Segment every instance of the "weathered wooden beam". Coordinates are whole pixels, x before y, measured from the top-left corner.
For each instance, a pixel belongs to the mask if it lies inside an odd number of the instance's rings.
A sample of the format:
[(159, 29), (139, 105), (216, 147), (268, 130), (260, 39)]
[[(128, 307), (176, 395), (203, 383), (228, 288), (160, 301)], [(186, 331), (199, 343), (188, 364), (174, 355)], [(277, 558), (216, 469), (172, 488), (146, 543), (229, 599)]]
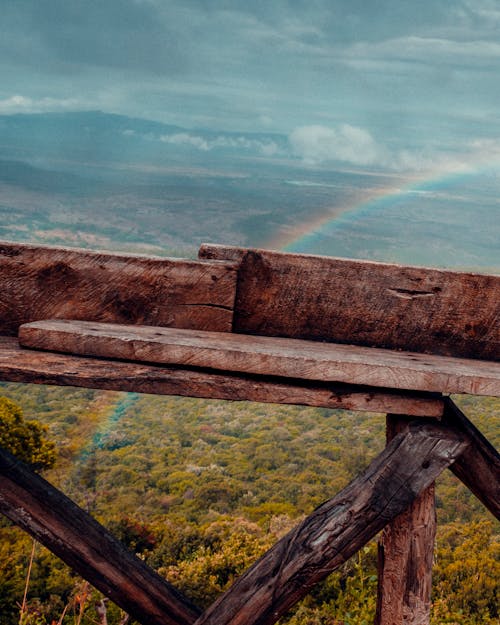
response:
[(200, 259), (223, 260), (231, 260), (240, 263), (249, 250), (246, 248), (241, 248), (236, 246), (219, 244), (205, 244), (201, 244), (198, 254)]
[(459, 431), (469, 442), (469, 446), (465, 451), (450, 468), (453, 473), (469, 488), (497, 519), (500, 520), (500, 454), (482, 434), (467, 418), (450, 397), (445, 399), (445, 414), (443, 418), (445, 424), (449, 425)]
[(365, 544), (381, 529), (399, 514), (452, 462), (464, 451), (468, 444), (450, 429), (433, 424), (420, 424), (411, 424), (407, 433), (397, 435), (381, 454), (371, 463), (368, 469), (335, 497), (318, 508), (296, 528), (283, 538), (243, 575), (196, 621), (196, 625), (272, 625), (295, 603), (309, 592), (312, 586), (328, 575)]
[(207, 245), (200, 248), (200, 258), (240, 261), (234, 324), (234, 331), (243, 333), (320, 340), (459, 357), (498, 360), (500, 351), (500, 276), (459, 272), (354, 260)]
[(341, 382), (413, 390), (500, 396), (500, 363), (346, 345), (301, 340), (193, 330), (64, 320), (43, 320), (22, 325), (19, 330), (20, 344), (26, 347), (108, 358), (185, 366), (193, 366), (225, 371), (332, 382)]
[(0, 242), (0, 334), (15, 335), (20, 324), (33, 320), (51, 318), (69, 318), (169, 326), (227, 331), (231, 330), (236, 284), (236, 264), (229, 262), (199, 261), (128, 255)]
[(0, 512), (33, 536), (119, 606), (144, 625), (190, 625), (199, 614), (199, 610), (178, 591), (129, 551), (102, 526), (63, 494), (23, 463), (6, 451), (0, 448)]
[[(385, 527), (379, 540), (378, 553), (379, 558), (378, 567), (379, 571), (377, 605), (375, 625), (428, 625), (430, 618), (433, 554), (436, 531), (436, 519), (434, 482), (420, 493), (404, 512), (399, 515)], [(389, 442), (399, 433), (407, 431), (410, 423), (409, 417), (398, 415), (387, 415), (387, 441)]]
[(286, 381), (270, 376), (265, 378), (247, 375), (229, 374), (219, 374), (212, 371), (115, 361), (22, 349), (15, 338), (0, 336), (0, 379), (13, 382), (65, 385), (98, 389), (117, 390), (166, 395), (192, 396), (201, 398), (303, 405), (375, 412), (395, 412), (426, 417), (440, 417), (443, 412), (443, 400), (441, 396), (429, 393), (397, 391), (379, 388), (344, 384), (311, 382), (291, 379)]

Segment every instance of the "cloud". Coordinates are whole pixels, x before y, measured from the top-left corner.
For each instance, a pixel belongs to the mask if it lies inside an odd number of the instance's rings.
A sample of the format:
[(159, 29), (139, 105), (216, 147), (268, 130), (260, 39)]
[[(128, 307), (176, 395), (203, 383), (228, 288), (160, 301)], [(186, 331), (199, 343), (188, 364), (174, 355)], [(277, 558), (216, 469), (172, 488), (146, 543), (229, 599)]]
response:
[(395, 151), (387, 163), (387, 167), (395, 170), (416, 173), (422, 173), (431, 172), (435, 175), (464, 174), (480, 171), (500, 172), (500, 139), (494, 138), (492, 139), (478, 139), (463, 143), (452, 150), (429, 148), (424, 150), (410, 149)]
[(416, 62), (432, 66), (447, 65), (464, 68), (482, 66), (486, 64), (497, 63), (500, 59), (500, 43), (496, 41), (482, 40), (465, 41), (432, 37), (409, 36), (400, 38), (394, 38), (379, 42), (365, 42), (355, 43), (348, 47), (342, 55), (344, 62), (353, 67), (376, 69), (378, 63), (380, 65), (380, 69), (386, 71), (387, 67), (384, 63), (391, 62), (400, 65), (407, 63), (411, 64)]
[(162, 135), (160, 138), (161, 141), (169, 144), (192, 147), (202, 151), (207, 151), (211, 149), (210, 145), (206, 140), (199, 136), (191, 135), (187, 133), (177, 133), (169, 135)]
[(7, 10), (2, 6), (2, 23), (0, 27), (2, 38), (9, 37), (8, 45), (0, 41), (0, 52), (15, 64), (19, 64), (57, 75), (75, 76), (96, 68), (164, 76), (181, 74), (185, 68), (187, 47), (183, 41), (185, 23), (178, 23), (177, 28), (163, 15), (154, 3), (134, 0), (111, 0), (104, 2), (100, 0), (19, 0), (7, 3)]
[(359, 127), (343, 124), (335, 128), (318, 125), (314, 125), (297, 127), (289, 136), (289, 144), (294, 155), (301, 158), (305, 165), (314, 166), (342, 162), (361, 167), (370, 166), (393, 172), (407, 172), (422, 174), (432, 172), (445, 174), (474, 172), (479, 169), (499, 170), (500, 164), (500, 139), (496, 138), (477, 139), (470, 141), (461, 142), (453, 146), (427, 145), (423, 147), (403, 148), (389, 147), (376, 141), (368, 131)]
[[(211, 128), (214, 136), (195, 130), (164, 140), (207, 153), (217, 147), (272, 155), (277, 153), (274, 142), (249, 145), (246, 141), (256, 128), (289, 134), (296, 156), (314, 162), (335, 159), (365, 165), (382, 161), (387, 148), (413, 151), (420, 146), (483, 135), (490, 136), (500, 128), (498, 120), (500, 44), (497, 34), (500, 17), (499, 0), (424, 0), (423, 4), (408, 0), (367, 2), (347, 0), (282, 0), (250, 3), (244, 0), (106, 0), (3, 0), (0, 24), (0, 112), (29, 112), (72, 108), (73, 97), (89, 108), (161, 121), (187, 128)], [(217, 139), (218, 129), (242, 132), (243, 138)], [(393, 123), (398, 115), (405, 118), (405, 126)], [(409, 153), (400, 158), (409, 164), (415, 158)], [(325, 124), (313, 131), (304, 124)], [(340, 119), (352, 126), (338, 127)], [(277, 140), (280, 155), (284, 146)]]
[(38, 113), (52, 111), (57, 111), (74, 110), (83, 108), (82, 103), (75, 99), (70, 98), (66, 99), (59, 99), (47, 97), (35, 99), (21, 95), (13, 95), (0, 101), (0, 114), (33, 113)]
[(457, 13), (464, 23), (470, 27), (475, 29), (479, 28), (489, 30), (496, 34), (500, 21), (500, 8), (497, 0), (462, 0), (462, 5), (456, 8)]
[(240, 149), (259, 152), (262, 156), (273, 156), (279, 152), (279, 147), (273, 140), (264, 140), (250, 139), (244, 136), (231, 137), (220, 135), (213, 138), (205, 138), (201, 136), (188, 133), (173, 133), (175, 134), (161, 135), (160, 140), (166, 143), (194, 148), (206, 152), (219, 148)]
[(336, 129), (319, 125), (304, 126), (295, 128), (289, 136), (289, 140), (293, 153), (301, 158), (307, 164), (314, 165), (330, 161), (342, 161), (357, 165), (384, 165), (387, 159), (387, 150), (382, 146), (378, 145), (369, 132), (359, 127), (343, 124)]

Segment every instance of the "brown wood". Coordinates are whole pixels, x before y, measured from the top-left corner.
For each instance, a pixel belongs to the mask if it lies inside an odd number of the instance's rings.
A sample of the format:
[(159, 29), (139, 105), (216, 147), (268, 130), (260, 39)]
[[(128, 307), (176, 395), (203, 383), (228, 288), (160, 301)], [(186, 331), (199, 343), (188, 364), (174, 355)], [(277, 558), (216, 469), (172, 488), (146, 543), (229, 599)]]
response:
[(144, 326), (130, 326), (68, 320), (45, 320), (22, 325), (19, 330), (19, 342), (26, 347), (84, 355), (165, 364), (202, 367), (219, 370), (268, 376), (269, 375), (332, 382), (342, 382), (413, 390), (500, 396), (500, 363), (335, 344), (302, 340)]
[(89, 388), (231, 400), (241, 400), (282, 404), (292, 404), (375, 412), (397, 412), (419, 416), (440, 417), (443, 412), (443, 397), (429, 393), (397, 391), (344, 384), (310, 382), (291, 379), (286, 381), (270, 376), (262, 378), (209, 371), (106, 360), (47, 352), (40, 352), (20, 348), (16, 338), (0, 336), (0, 379), (13, 382), (65, 385)]
[(178, 591), (127, 549), (104, 528), (73, 502), (9, 453), (0, 448), (0, 512), (33, 536), (123, 609), (144, 625), (191, 625), (200, 611)]
[(407, 433), (397, 435), (381, 454), (371, 463), (368, 469), (335, 497), (318, 508), (296, 528), (283, 538), (243, 575), (196, 621), (196, 625), (270, 625), (278, 620), (291, 606), (308, 593), (312, 586), (325, 577), (365, 544), (387, 523), (399, 514), (457, 457), (463, 452), (467, 444), (450, 429), (434, 425), (411, 424)]
[(230, 260), (239, 263), (241, 262), (248, 251), (248, 248), (240, 248), (235, 246), (216, 244), (202, 244), (199, 249), (198, 256), (200, 259), (221, 260)]
[(233, 262), (199, 261), (122, 255), (99, 252), (8, 243), (0, 243), (0, 334), (15, 335), (20, 324), (38, 319), (55, 318), (70, 318), (127, 323), (229, 331), (231, 327), (236, 284), (236, 268)]
[[(433, 554), (436, 531), (436, 518), (434, 484), (431, 484), (398, 516), (384, 528), (379, 544), (379, 572), (377, 606), (375, 625), (428, 625), (430, 618)], [(409, 424), (409, 418), (405, 416), (387, 415), (387, 441), (390, 442), (398, 433), (407, 431)]]
[(235, 316), (233, 330), (242, 333), (310, 339), (437, 354), (448, 356), (496, 360), (500, 359), (500, 276), (475, 274), (344, 259), (205, 245), (200, 250), (200, 258), (240, 260)]
[(500, 454), (472, 423), (468, 419), (450, 398), (446, 398), (444, 423), (460, 431), (463, 437), (469, 441), (469, 446), (462, 456), (450, 467), (451, 471), (471, 490), (496, 518), (500, 521)]
[[(402, 416), (389, 417), (389, 437), (396, 436), (367, 470), (334, 498), (321, 506), (267, 553), (203, 614), (175, 589), (127, 551), (107, 531), (63, 495), (13, 457), (0, 450), (0, 511), (24, 528), (129, 613), (146, 625), (272, 625), (316, 584), (358, 550), (389, 522), (381, 549), (381, 582), (377, 614), (377, 625), (426, 624), (429, 617), (432, 551), (435, 529), (433, 479), (448, 465), (496, 516), (500, 519), (500, 456), (452, 402), (428, 391), (500, 395), (500, 297), (500, 277), (227, 247), (202, 246), (199, 261), (139, 257), (5, 243), (0, 248), (0, 378), (14, 381), (48, 383), (216, 398), (290, 403), (440, 417), (444, 413), (442, 427), (432, 421), (408, 424)], [(20, 348), (13, 336), (21, 324), (20, 338), (28, 347), (70, 352), (71, 356)]]

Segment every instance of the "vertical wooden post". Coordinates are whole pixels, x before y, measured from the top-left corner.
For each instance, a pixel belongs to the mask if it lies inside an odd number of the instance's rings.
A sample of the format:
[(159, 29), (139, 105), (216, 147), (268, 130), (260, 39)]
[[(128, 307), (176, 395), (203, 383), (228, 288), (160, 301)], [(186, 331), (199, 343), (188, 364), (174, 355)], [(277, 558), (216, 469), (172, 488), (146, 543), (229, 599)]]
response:
[[(430, 618), (430, 607), (433, 555), (436, 527), (436, 519), (434, 489), (434, 482), (418, 496), (408, 508), (393, 521), (386, 526), (379, 542), (378, 553), (379, 559), (378, 566), (379, 572), (377, 606), (375, 625), (428, 625)], [(387, 443), (397, 434), (406, 430), (411, 418), (400, 415), (387, 415)]]

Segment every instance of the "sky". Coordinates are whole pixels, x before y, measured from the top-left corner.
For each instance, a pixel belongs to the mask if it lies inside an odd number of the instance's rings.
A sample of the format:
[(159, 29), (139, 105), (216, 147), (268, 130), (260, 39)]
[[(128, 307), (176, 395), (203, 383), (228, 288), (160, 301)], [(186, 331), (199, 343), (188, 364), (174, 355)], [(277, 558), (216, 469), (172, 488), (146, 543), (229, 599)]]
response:
[(411, 171), (439, 169), (450, 171), (500, 161), (500, 2), (493, 0), (179, 0), (0, 0), (0, 114), (97, 110), (156, 120), (193, 129), (199, 128), (252, 132), (278, 132), (287, 135), (293, 152), (311, 166), (338, 159), (349, 165)]

